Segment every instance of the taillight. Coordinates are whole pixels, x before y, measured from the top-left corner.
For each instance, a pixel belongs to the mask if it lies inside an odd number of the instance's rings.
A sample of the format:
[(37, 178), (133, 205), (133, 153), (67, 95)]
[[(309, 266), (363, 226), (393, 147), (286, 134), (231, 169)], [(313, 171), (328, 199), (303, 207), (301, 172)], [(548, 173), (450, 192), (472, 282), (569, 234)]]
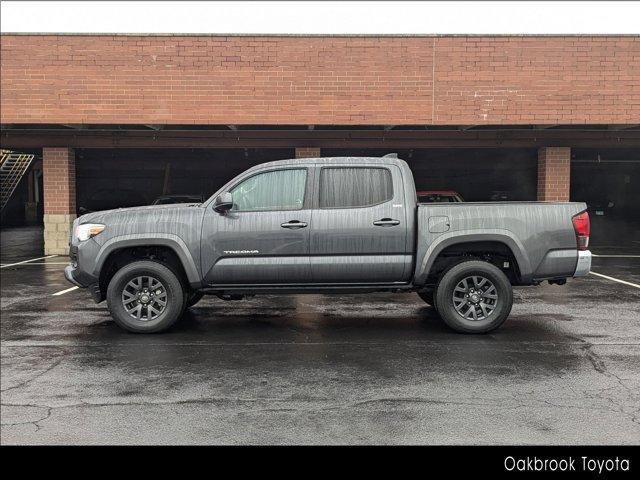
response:
[(572, 219), (573, 224), (576, 236), (578, 250), (587, 250), (589, 242), (590, 230), (590, 222), (588, 213), (589, 212), (585, 211), (581, 213), (576, 215)]

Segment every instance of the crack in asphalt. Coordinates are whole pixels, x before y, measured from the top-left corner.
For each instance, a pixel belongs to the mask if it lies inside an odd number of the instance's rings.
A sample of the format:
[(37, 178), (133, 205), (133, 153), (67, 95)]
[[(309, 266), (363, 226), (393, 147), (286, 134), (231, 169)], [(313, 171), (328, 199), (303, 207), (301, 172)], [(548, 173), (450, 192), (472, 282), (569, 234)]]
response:
[(4, 423), (0, 423), (0, 425), (4, 427), (11, 426), (30, 425), (34, 425), (36, 429), (35, 431), (38, 432), (42, 427), (40, 423), (50, 418), (53, 412), (56, 407), (47, 406), (31, 404), (2, 404), (2, 406), (25, 407), (43, 409), (47, 410), (45, 416), (36, 420), (22, 422)]
[[(539, 407), (541, 403), (554, 408), (568, 408), (580, 410), (588, 410), (607, 411), (630, 416), (612, 401), (617, 408), (596, 407), (579, 405), (566, 405), (558, 404), (542, 399), (534, 399), (534, 403), (526, 402), (516, 402), (512, 405), (504, 404), (504, 399), (494, 398), (483, 401), (466, 401), (421, 397), (384, 397), (365, 400), (346, 404), (307, 409), (284, 407), (278, 408), (270, 407), (251, 410), (251, 412), (287, 412), (310, 411), (323, 411), (356, 408), (369, 405), (389, 403), (407, 403), (483, 407), (498, 407), (502, 409), (513, 409)], [(46, 409), (46, 414), (41, 418), (24, 422), (0, 423), (4, 427), (24, 425), (34, 425), (37, 433), (42, 427), (41, 423), (50, 418), (55, 410), (75, 408), (94, 408), (144, 406), (206, 405), (235, 404), (254, 404), (262, 402), (278, 402), (282, 403), (295, 402), (300, 402), (300, 399), (290, 398), (281, 399), (275, 398), (257, 398), (253, 399), (241, 398), (218, 397), (214, 398), (187, 399), (171, 401), (141, 401), (119, 402), (88, 402), (84, 401), (56, 406), (25, 403), (2, 403), (2, 407), (31, 408)], [(330, 399), (324, 398), (310, 400), (313, 401), (325, 401)], [(630, 421), (637, 423), (634, 415)]]
[[(636, 391), (628, 386), (621, 377), (614, 373), (609, 369), (604, 361), (593, 349), (596, 345), (585, 340), (579, 337), (570, 336), (568, 337), (577, 340), (582, 344), (580, 348), (596, 372), (602, 375), (613, 379), (625, 390), (633, 397), (637, 396)], [(610, 396), (604, 396), (602, 393), (614, 387), (609, 387), (600, 390), (596, 396), (599, 398), (604, 398), (616, 407), (616, 411), (630, 418), (631, 422), (640, 425), (640, 420), (638, 416), (640, 409), (630, 413), (625, 410), (625, 406)]]
[[(526, 402), (519, 402), (512, 395), (513, 405), (507, 405), (500, 399), (487, 399), (490, 401), (470, 401), (420, 397), (389, 397), (368, 399), (345, 405), (337, 405), (309, 409), (323, 411), (330, 410), (356, 408), (369, 405), (389, 403), (406, 403), (483, 407), (496, 407), (510, 409), (537, 407), (542, 403), (550, 407), (586, 410), (608, 411), (621, 414), (630, 419), (635, 424), (639, 424), (640, 407), (632, 412), (625, 411), (624, 405), (604, 393), (617, 387), (612, 386), (599, 389), (594, 395), (583, 391), (585, 395), (608, 401), (613, 408), (558, 404), (544, 399), (534, 399), (534, 403)], [(88, 408), (143, 406), (191, 405), (195, 404), (208, 405), (218, 405), (227, 403), (254, 404), (268, 401), (283, 402), (300, 401), (300, 399), (261, 398), (255, 399), (219, 397), (215, 398), (186, 399), (173, 401), (157, 401), (102, 402), (98, 403), (84, 401), (57, 406), (23, 403), (1, 403), (2, 407), (33, 408), (46, 409), (45, 413), (41, 418), (24, 422), (0, 423), (4, 427), (24, 425), (33, 425), (37, 433), (42, 427), (41, 423), (49, 419), (55, 410), (75, 407)], [(616, 380), (616, 384), (635, 397), (635, 391), (631, 388), (617, 375), (610, 371), (602, 358), (593, 350), (593, 346), (609, 344), (593, 344), (579, 337), (570, 337), (575, 341), (574, 345), (578, 345), (596, 373)], [(16, 385), (0, 390), (4, 393), (24, 387), (49, 373), (62, 363), (71, 352), (61, 349), (61, 357), (38, 374)], [(251, 410), (255, 412), (296, 412), (303, 409), (284, 407), (280, 408), (268, 407), (268, 408)], [(329, 398), (315, 399), (322, 401), (330, 400)]]
[(32, 382), (45, 375), (54, 369), (66, 359), (64, 357), (68, 355), (68, 352), (64, 351), (61, 355), (61, 358), (45, 369), (31, 378), (28, 379), (16, 385), (0, 390), (0, 393), (3, 393), (20, 388), (30, 384)]
[[(476, 402), (467, 402), (447, 400), (418, 397), (407, 397), (405, 398), (382, 398), (372, 399), (356, 402), (350, 405), (350, 407), (356, 407), (378, 403), (421, 403), (425, 404), (448, 405), (471, 406), (496, 406), (495, 402), (488, 403)], [(508, 407), (504, 408), (519, 408), (525, 404)]]

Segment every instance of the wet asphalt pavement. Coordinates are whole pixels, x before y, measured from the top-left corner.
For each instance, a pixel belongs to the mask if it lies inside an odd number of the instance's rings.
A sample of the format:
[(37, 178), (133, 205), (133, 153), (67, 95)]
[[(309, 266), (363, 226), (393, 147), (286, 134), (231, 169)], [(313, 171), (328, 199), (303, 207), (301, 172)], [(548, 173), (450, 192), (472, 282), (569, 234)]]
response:
[[(413, 294), (267, 296), (229, 302), (206, 296), (170, 333), (144, 336), (125, 333), (112, 322), (104, 303), (96, 306), (87, 293), (78, 289), (55, 297), (51, 294), (71, 287), (61, 275), (66, 257), (52, 257), (44, 261), (1, 268), (1, 444), (306, 444), (640, 444), (640, 289), (593, 276), (569, 281), (567, 285), (517, 288), (512, 316), (496, 333), (480, 336), (459, 335), (442, 326), (434, 310)], [(41, 231), (35, 228), (2, 230), (2, 265), (42, 256)], [(594, 258), (593, 271), (640, 284), (640, 258)], [(640, 255), (640, 242), (602, 247), (594, 253)]]

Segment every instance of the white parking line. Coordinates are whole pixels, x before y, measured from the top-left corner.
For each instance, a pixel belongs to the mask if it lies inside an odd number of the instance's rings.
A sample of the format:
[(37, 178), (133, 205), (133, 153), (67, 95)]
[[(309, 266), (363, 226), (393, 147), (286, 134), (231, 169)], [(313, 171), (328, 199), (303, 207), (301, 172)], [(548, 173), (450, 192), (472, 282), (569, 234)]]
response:
[[(25, 264), (21, 266), (41, 265), (69, 265), (69, 262), (37, 262), (33, 261)], [(2, 267), (6, 266), (10, 266), (8, 265), (4, 265), (3, 263)]]
[(592, 254), (593, 257), (608, 258), (640, 258), (640, 255), (616, 255), (598, 254)]
[(609, 280), (623, 284), (634, 287), (640, 289), (640, 285), (622, 280), (618, 279), (605, 275), (595, 272), (592, 271), (589, 273)]
[(35, 258), (33, 259), (23, 261), (10, 264), (7, 264), (0, 266), (0, 268), (4, 268), (23, 264), (45, 259), (49, 258), (53, 258), (59, 255), (50, 255), (48, 256)]
[(79, 288), (78, 286), (74, 286), (74, 287), (69, 288), (52, 294), (52, 296), (57, 296), (65, 294), (75, 290)]

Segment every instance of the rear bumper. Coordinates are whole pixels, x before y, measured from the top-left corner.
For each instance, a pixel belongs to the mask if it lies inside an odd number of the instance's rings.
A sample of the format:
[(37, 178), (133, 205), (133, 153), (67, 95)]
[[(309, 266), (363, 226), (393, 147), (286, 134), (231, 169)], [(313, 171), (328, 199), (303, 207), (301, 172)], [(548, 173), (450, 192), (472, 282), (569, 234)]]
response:
[(579, 250), (578, 253), (578, 259), (575, 271), (572, 277), (586, 276), (590, 271), (591, 267), (592, 253), (588, 250)]

